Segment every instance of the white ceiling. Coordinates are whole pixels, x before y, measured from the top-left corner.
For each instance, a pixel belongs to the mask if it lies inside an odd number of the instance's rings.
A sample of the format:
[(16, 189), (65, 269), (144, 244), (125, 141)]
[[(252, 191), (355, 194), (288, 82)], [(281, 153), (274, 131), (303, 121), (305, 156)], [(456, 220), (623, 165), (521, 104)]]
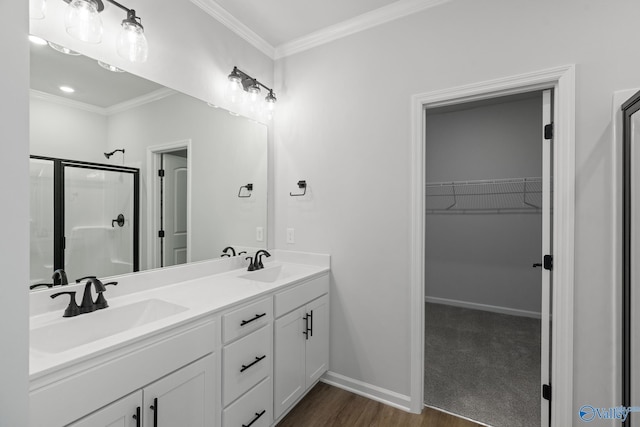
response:
[(325, 0), (321, 1), (299, 0), (214, 0), (224, 9), (274, 47), (278, 46), (325, 28), (390, 4), (398, 2), (395, 0)]
[(309, 0), (190, 0), (197, 6), (273, 59), (284, 57), (349, 35), (447, 2), (452, 0), (325, 0), (313, 2)]

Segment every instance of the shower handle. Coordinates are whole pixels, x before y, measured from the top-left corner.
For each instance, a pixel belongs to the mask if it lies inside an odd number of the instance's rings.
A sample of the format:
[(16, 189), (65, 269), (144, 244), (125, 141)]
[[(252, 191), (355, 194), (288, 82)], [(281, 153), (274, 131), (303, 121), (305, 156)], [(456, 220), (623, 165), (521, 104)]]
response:
[(119, 227), (123, 227), (125, 223), (125, 218), (123, 214), (119, 214), (116, 219), (112, 220), (112, 227), (116, 227), (115, 226), (116, 223)]

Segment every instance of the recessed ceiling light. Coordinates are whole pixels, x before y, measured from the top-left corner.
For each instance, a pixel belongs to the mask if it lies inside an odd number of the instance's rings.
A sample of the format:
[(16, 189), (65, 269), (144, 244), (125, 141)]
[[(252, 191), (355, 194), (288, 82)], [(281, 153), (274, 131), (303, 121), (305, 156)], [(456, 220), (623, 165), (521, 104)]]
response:
[(103, 68), (109, 71), (114, 72), (121, 73), (125, 71), (114, 66), (98, 60), (98, 64)]
[(37, 45), (47, 45), (47, 41), (37, 36), (31, 35), (28, 36), (28, 37), (31, 42)]
[(60, 86), (59, 89), (64, 92), (67, 93), (72, 93), (76, 91), (72, 88), (68, 86)]
[(66, 47), (50, 42), (48, 42), (49, 46), (55, 50), (64, 54), (73, 56), (77, 56), (81, 55), (80, 53), (72, 50)]

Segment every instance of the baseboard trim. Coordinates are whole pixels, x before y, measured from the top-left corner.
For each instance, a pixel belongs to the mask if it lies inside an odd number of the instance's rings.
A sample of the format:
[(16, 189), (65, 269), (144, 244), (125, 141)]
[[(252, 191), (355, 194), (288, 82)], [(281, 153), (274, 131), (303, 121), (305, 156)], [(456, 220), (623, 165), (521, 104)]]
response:
[(504, 307), (470, 302), (434, 297), (429, 297), (425, 296), (425, 302), (454, 306), (491, 312), (516, 316), (541, 319), (541, 313), (537, 312), (515, 309)]
[(320, 381), (325, 383), (345, 390), (396, 408), (410, 413), (410, 397), (399, 393), (395, 392), (367, 383), (329, 371), (321, 377)]

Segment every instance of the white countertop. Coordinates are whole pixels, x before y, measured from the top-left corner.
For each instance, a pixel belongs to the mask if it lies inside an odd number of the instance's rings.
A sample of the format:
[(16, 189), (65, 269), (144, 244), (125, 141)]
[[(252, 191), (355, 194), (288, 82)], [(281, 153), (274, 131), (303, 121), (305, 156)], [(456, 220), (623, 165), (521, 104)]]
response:
[[(275, 261), (264, 263), (265, 269), (282, 268), (284, 275), (273, 282), (264, 282), (242, 277), (248, 273), (246, 268), (238, 268), (228, 271), (199, 277), (160, 286), (135, 292), (125, 292), (119, 290), (121, 295), (110, 296), (111, 286), (104, 294), (110, 306), (105, 309), (69, 318), (62, 318), (63, 310), (59, 309), (60, 304), (52, 311), (32, 315), (30, 319), (30, 327), (32, 331), (49, 325), (73, 322), (80, 322), (98, 314), (108, 322), (109, 311), (131, 304), (151, 299), (160, 300), (186, 308), (179, 313), (114, 334), (67, 350), (54, 353), (44, 352), (31, 349), (29, 374), (31, 382), (52, 373), (136, 342), (147, 337), (163, 333), (177, 327), (217, 313), (274, 291), (326, 273), (330, 270), (328, 256), (322, 255), (315, 257), (295, 255), (289, 257), (283, 250)], [(80, 285), (66, 288), (56, 288), (56, 291), (77, 290), (76, 298), (78, 302), (82, 298)], [(53, 292), (48, 292), (36, 297), (43, 301)], [(68, 301), (68, 297), (61, 295), (60, 300)], [(157, 271), (152, 274), (159, 276), (163, 272)], [(122, 280), (118, 286), (120, 288), (126, 281)], [(144, 272), (137, 279), (144, 276)]]

